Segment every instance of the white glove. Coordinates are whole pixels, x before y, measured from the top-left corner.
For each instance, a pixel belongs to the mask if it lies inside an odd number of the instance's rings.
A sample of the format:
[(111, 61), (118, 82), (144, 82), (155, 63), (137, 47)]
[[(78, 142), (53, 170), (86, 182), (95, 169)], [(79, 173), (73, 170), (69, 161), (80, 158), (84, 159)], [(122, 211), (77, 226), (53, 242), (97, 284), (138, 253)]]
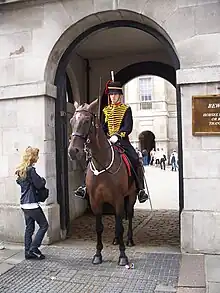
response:
[(110, 142), (114, 144), (118, 141), (118, 136), (116, 135), (112, 135), (110, 138)]

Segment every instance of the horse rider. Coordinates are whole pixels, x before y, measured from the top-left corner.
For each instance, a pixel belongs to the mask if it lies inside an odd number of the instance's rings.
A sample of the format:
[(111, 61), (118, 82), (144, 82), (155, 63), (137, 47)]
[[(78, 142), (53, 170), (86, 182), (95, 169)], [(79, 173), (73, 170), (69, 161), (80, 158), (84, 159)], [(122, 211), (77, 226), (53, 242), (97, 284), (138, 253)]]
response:
[[(144, 175), (143, 168), (140, 162), (138, 155), (129, 140), (129, 135), (132, 131), (133, 127), (133, 120), (131, 108), (122, 102), (123, 93), (122, 88), (120, 82), (109, 81), (106, 85), (105, 93), (102, 97), (102, 101), (105, 106), (102, 110), (101, 123), (104, 131), (107, 136), (112, 144), (119, 144), (124, 150), (126, 154), (131, 162), (135, 181), (137, 189), (139, 202), (141, 203), (145, 202), (148, 198), (144, 188)], [(81, 186), (75, 191), (75, 195), (80, 197), (85, 198), (86, 192), (86, 186)], [(107, 102), (103, 99), (107, 96)]]

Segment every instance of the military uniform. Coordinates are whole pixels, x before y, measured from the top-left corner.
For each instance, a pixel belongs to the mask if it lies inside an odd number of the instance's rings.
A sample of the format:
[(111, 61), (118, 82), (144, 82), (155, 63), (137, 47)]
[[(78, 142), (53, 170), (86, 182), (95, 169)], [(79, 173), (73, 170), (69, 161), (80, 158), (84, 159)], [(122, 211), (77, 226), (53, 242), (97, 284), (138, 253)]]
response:
[(105, 107), (103, 110), (102, 118), (101, 118), (103, 129), (106, 135), (109, 137), (116, 135), (118, 136), (120, 145), (122, 146), (126, 153), (129, 157), (133, 166), (136, 166), (138, 158), (136, 152), (130, 143), (128, 137), (131, 132), (132, 132), (133, 124), (132, 112), (130, 107), (126, 105), (121, 103), (116, 103), (118, 104), (111, 104)]
[[(140, 202), (144, 202), (148, 199), (148, 195), (145, 193), (144, 186), (144, 176), (143, 169), (141, 165), (137, 154), (135, 150), (131, 144), (129, 140), (129, 135), (132, 131), (133, 127), (133, 120), (131, 108), (120, 101), (120, 100), (116, 103), (111, 103), (110, 98), (110, 94), (117, 94), (122, 95), (122, 90), (120, 82), (111, 82), (111, 81), (107, 83), (105, 91), (102, 97), (102, 101), (101, 105), (105, 105), (101, 110), (102, 113), (101, 118), (101, 123), (104, 131), (112, 143), (119, 144), (125, 151), (132, 164), (134, 170), (133, 174), (134, 174), (136, 184), (138, 191), (138, 197)], [(79, 197), (82, 190), (81, 186), (76, 192)], [(106, 103), (106, 97), (108, 100)]]

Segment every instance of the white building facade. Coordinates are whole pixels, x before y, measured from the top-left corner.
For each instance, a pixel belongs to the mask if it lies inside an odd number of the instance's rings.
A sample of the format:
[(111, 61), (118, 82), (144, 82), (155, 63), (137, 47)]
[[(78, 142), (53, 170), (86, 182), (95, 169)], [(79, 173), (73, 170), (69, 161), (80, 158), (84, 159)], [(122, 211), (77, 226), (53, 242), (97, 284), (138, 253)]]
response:
[(173, 149), (178, 149), (177, 126), (176, 94), (176, 90), (168, 81), (156, 76), (140, 76), (128, 82), (124, 87), (125, 97), (125, 103), (131, 106), (133, 117), (134, 126), (130, 138), (132, 145), (143, 150), (145, 148), (149, 153), (152, 147), (161, 149), (162, 147), (168, 158)]

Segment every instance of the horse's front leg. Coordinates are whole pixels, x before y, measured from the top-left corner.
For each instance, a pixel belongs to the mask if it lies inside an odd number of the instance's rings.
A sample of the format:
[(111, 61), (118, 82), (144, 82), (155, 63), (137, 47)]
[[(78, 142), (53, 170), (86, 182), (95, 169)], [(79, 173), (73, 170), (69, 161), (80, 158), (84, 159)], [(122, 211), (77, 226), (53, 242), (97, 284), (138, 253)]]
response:
[(122, 213), (117, 214), (116, 212), (116, 228), (115, 226), (116, 232), (116, 236), (119, 241), (119, 247), (120, 253), (119, 258), (118, 265), (123, 266), (127, 265), (128, 263), (128, 259), (125, 253), (125, 247), (124, 243), (123, 238), (124, 229), (122, 221)]
[(126, 245), (130, 247), (131, 247), (135, 245), (133, 239), (133, 235), (132, 222), (134, 210), (134, 207), (133, 206), (129, 206), (128, 209), (128, 225), (127, 240)]
[(97, 240), (96, 253), (93, 258), (92, 263), (95, 264), (101, 264), (102, 262), (102, 256), (101, 252), (103, 248), (102, 239), (103, 226), (102, 221), (102, 214), (98, 214), (97, 216), (96, 214), (96, 226)]
[[(117, 235), (117, 230), (115, 227), (115, 236), (112, 243), (114, 245), (119, 245), (119, 239)], [(115, 217), (115, 224), (117, 222), (116, 218), (116, 214)]]

